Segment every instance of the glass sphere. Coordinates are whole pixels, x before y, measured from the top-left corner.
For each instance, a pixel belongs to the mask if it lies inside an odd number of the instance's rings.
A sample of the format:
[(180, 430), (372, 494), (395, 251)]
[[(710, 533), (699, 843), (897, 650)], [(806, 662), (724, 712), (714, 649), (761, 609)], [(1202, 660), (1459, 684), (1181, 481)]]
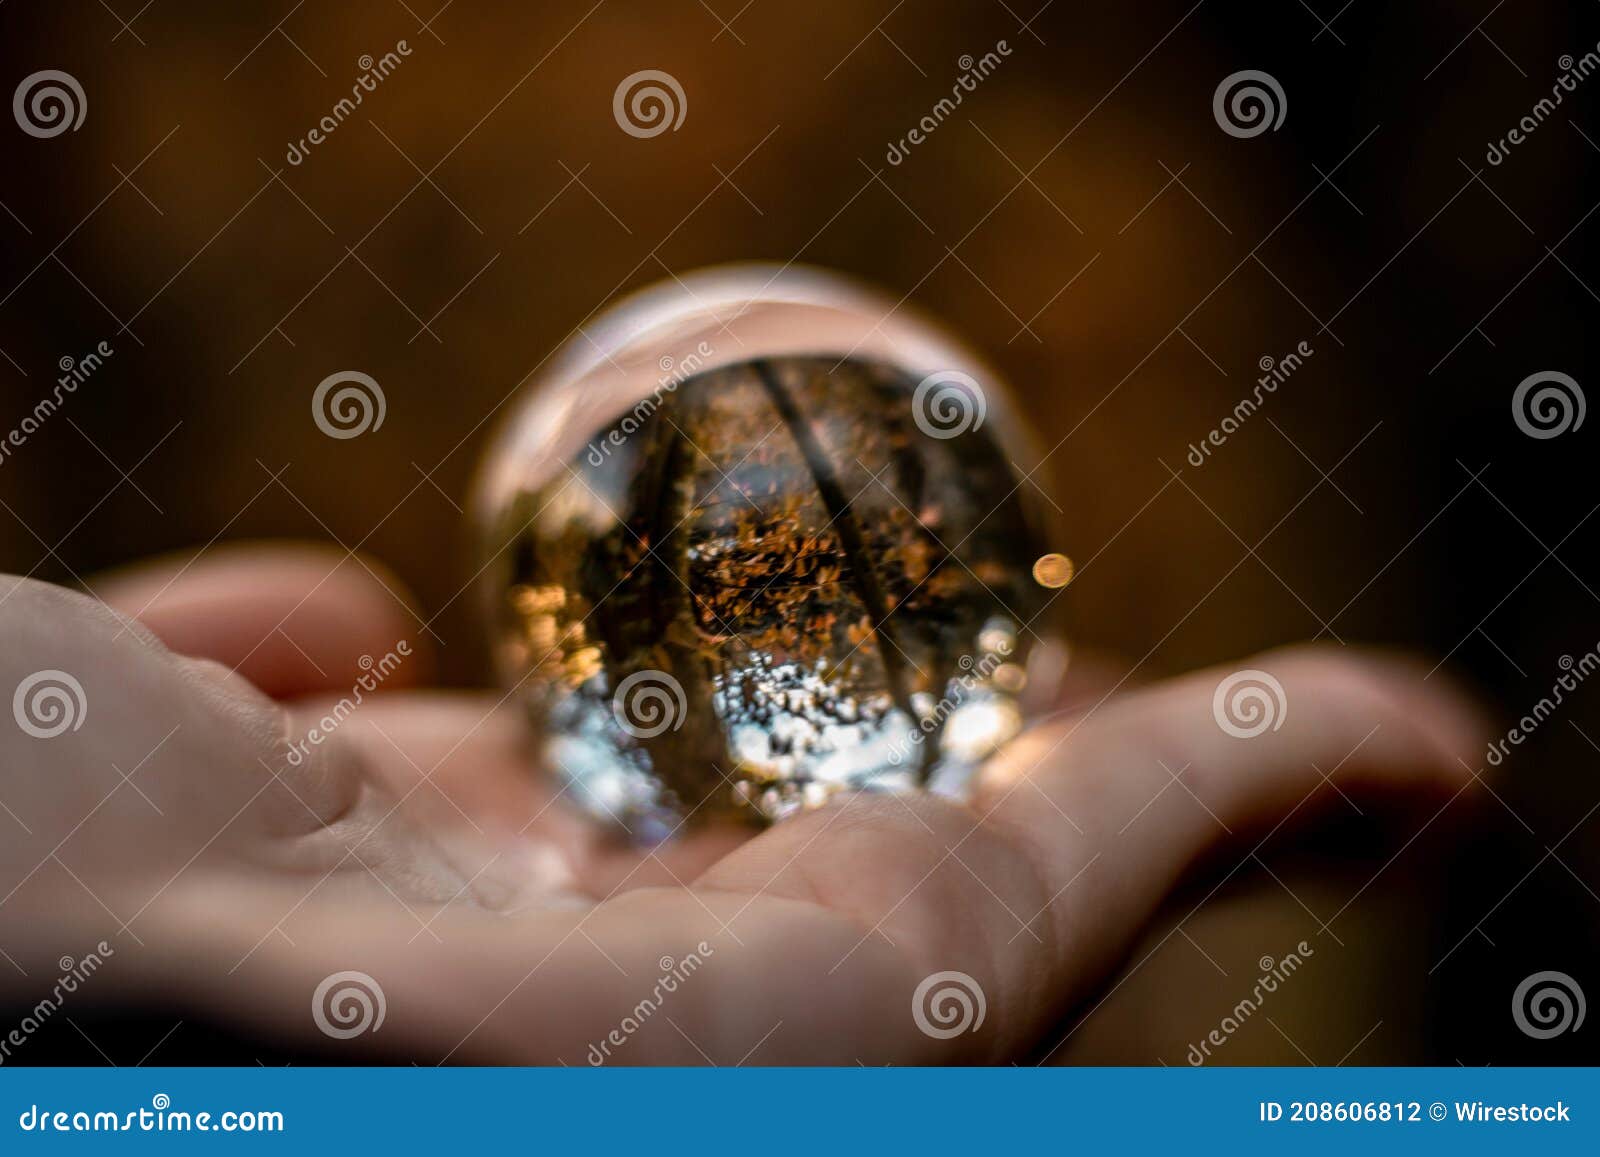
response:
[(1050, 544), (1028, 449), (997, 376), (937, 328), (845, 278), (804, 268), (743, 265), (700, 270), (631, 296), (586, 324), (515, 401), (481, 471), (474, 508), (493, 653), (504, 683), (529, 710), (542, 762), (567, 780), (574, 801), (646, 842), (664, 838), (684, 822), (734, 814), (768, 822), (847, 790), (932, 790), (959, 796), (979, 763), (1019, 730), (1028, 711), (1050, 699), (1066, 653), (1051, 628), (1060, 565), (1036, 566)]

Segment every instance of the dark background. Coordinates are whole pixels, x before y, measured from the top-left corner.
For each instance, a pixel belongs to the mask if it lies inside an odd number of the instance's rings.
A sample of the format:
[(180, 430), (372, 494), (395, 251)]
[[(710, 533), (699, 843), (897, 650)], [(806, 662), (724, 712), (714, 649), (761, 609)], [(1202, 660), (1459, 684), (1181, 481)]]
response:
[[(1585, 242), (1596, 230), (1600, 77), (1591, 77), (1497, 167), (1484, 156), (1600, 37), (1594, 4), (1166, 3), (780, 3), (770, 0), (508, 4), (417, 0), (330, 4), (14, 0), (0, 8), (0, 89), (43, 67), (72, 72), (88, 94), (82, 130), (38, 141), (0, 122), (0, 433), (50, 391), (57, 361), (109, 340), (115, 354), (39, 432), (0, 464), (0, 569), (68, 583), (151, 553), (245, 537), (316, 537), (379, 556), (416, 591), (451, 684), (486, 680), (461, 514), (475, 462), (504, 400), (577, 328), (620, 292), (719, 260), (799, 260), (858, 274), (946, 321), (1007, 372), (1040, 442), (1079, 576), (1067, 595), (1078, 639), (1146, 679), (1312, 637), (1411, 648), (1482, 691), (1509, 725), (1600, 639), (1593, 460), (1597, 420), (1543, 442), (1513, 424), (1511, 393), (1532, 372), (1559, 369), (1591, 388), (1600, 273)], [(1179, 931), (1157, 928), (1125, 981), (1052, 1059), (1172, 1064), (1248, 990), (1257, 954), (1309, 936), (1329, 963), (1231, 1041), (1219, 1061), (1484, 1064), (1594, 1062), (1600, 1023), (1546, 1042), (1526, 1038), (1510, 1020), (1511, 991), (1530, 972), (1559, 968), (1600, 997), (1600, 690), (1585, 686), (1467, 802), (1383, 824), (1352, 818), (1310, 843), (1276, 837)], [(274, 1059), (266, 1045), (218, 1040), (204, 1024), (94, 1015), (41, 1032), (25, 1059), (133, 1062)], [(382, 430), (336, 442), (311, 423), (311, 390), (341, 368), (373, 374), (389, 403)], [(688, 95), (682, 129), (643, 141), (624, 134), (611, 117), (616, 83), (645, 67), (672, 72)], [(1216, 84), (1240, 68), (1271, 72), (1288, 94), (1283, 127), (1248, 140), (1224, 135), (1211, 113)], [(1306, 339), (1316, 353), (1204, 466), (1183, 459), (1274, 359)], [(400, 38), (413, 53), (303, 165), (287, 166), (284, 152)], [(899, 167), (883, 158), (962, 72), (1003, 38), (1012, 55)]]

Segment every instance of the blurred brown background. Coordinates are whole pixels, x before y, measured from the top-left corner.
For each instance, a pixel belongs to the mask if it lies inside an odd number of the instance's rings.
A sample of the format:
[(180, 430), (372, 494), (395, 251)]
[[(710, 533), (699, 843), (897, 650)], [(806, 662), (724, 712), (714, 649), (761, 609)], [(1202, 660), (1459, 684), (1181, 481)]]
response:
[[(1095, 6), (1004, 2), (786, 5), (767, 0), (514, 4), (388, 0), (342, 3), (74, 2), (0, 6), (0, 76), (8, 90), (40, 68), (70, 71), (87, 93), (83, 128), (45, 140), (0, 125), (0, 431), (16, 424), (51, 387), (58, 362), (109, 341), (114, 355), (0, 466), (0, 568), (68, 583), (150, 553), (251, 536), (328, 538), (383, 558), (417, 594), (450, 684), (486, 678), (461, 515), (476, 458), (504, 401), (610, 299), (674, 272), (734, 259), (799, 260), (859, 274), (949, 323), (1007, 372), (1049, 458), (1045, 473), (1080, 574), (1068, 594), (1077, 636), (1144, 680), (1306, 637), (1420, 648), (1517, 716), (1600, 638), (1592, 420), (1549, 442), (1527, 438), (1510, 419), (1511, 391), (1532, 372), (1555, 368), (1593, 385), (1589, 336), (1600, 313), (1592, 258), (1600, 80), (1590, 79), (1498, 167), (1483, 156), (1600, 37), (1594, 6), (1216, 2)], [(1516, 1031), (1506, 1006), (1524, 975), (1560, 968), (1599, 995), (1600, 847), (1597, 693), (1586, 687), (1500, 770), (1482, 806), (1347, 827), (1310, 845), (1276, 836), (1177, 934), (1159, 927), (1127, 980), (1053, 1059), (1174, 1064), (1254, 983), (1256, 961), (1308, 938), (1319, 952), (1309, 971), (1219, 1054), (1219, 1061), (1548, 1063), (1595, 1058), (1595, 1029), (1537, 1042)], [(346, 442), (325, 437), (310, 418), (316, 383), (344, 368), (372, 374), (388, 399), (383, 428)], [(1270, 72), (1288, 97), (1283, 127), (1247, 140), (1221, 132), (1210, 101), (1221, 78), (1244, 68)], [(611, 113), (617, 83), (643, 68), (671, 72), (688, 99), (682, 128), (645, 140), (622, 133)], [(1184, 461), (1260, 373), (1303, 340), (1316, 352), (1203, 467)], [(999, 40), (1011, 54), (904, 162), (884, 155)], [(411, 53), (301, 165), (284, 155), (399, 40)], [(157, 1060), (232, 1055), (191, 1026)]]

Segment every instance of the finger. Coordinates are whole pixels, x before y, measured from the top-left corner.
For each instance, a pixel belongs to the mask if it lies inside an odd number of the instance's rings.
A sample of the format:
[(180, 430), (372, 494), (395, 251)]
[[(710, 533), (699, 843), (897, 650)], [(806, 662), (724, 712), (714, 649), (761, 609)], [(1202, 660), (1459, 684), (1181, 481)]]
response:
[(429, 675), (428, 651), (410, 595), (394, 576), (372, 561), (323, 545), (249, 543), (212, 548), (197, 555), (163, 556), (112, 572), (95, 582), (97, 592), (110, 606), (143, 622), (174, 651), (213, 660), (236, 671), (276, 699), (346, 689), (404, 642), (409, 651), (384, 679), (387, 688), (421, 685)]
[[(989, 770), (974, 805), (987, 823), (1014, 834), (1049, 881), (1065, 882), (1082, 870), (1080, 902), (1052, 905), (1036, 927), (1066, 936), (1087, 905), (1105, 904), (1096, 939), (1074, 937), (1080, 960), (1091, 973), (1114, 965), (1184, 872), (1218, 843), (1239, 842), (1243, 856), (1284, 823), (1307, 818), (1342, 792), (1364, 797), (1399, 794), (1442, 800), (1464, 791), (1474, 779), (1468, 759), (1481, 749), (1481, 718), (1464, 698), (1410, 663), (1372, 654), (1356, 657), (1333, 648), (1295, 648), (1255, 657), (1241, 666), (1195, 673), (1029, 736)], [(1257, 686), (1263, 698), (1238, 701), (1233, 696)], [(1260, 704), (1259, 716), (1239, 716), (1251, 701)]]
[[(16, 688), (16, 725), (0, 731), (0, 769), (10, 818), (19, 828), (0, 849), (0, 867), (21, 868), (26, 879), (42, 878), (45, 861), (66, 871), (64, 855), (99, 887), (181, 864), (210, 850), (242, 857), (278, 840), (305, 848), (308, 834), (353, 811), (361, 790), (361, 770), (349, 749), (330, 744), (291, 764), (285, 759), (289, 724), (287, 711), (241, 678), (222, 678), (214, 663), (173, 654), (141, 626), (85, 595), (46, 583), (0, 576), (0, 685)], [(0, 909), (9, 889), (21, 884), (15, 878), (0, 884)]]
[[(343, 868), (370, 881), (366, 903), (382, 889), (448, 899), (464, 882), (426, 839), (389, 818), (385, 795), (374, 788), (354, 747), (339, 740), (309, 745), (298, 738), (287, 707), (213, 662), (174, 654), (142, 626), (91, 597), (46, 583), (0, 575), (0, 686), (15, 688), (15, 722), (0, 730), (0, 789), (10, 830), (0, 845), (0, 946), (29, 945), (12, 955), (35, 961), (42, 946), (59, 955), (62, 945), (105, 942), (136, 957), (144, 949), (143, 916), (182, 880), (220, 870), (295, 879), (303, 889)], [(359, 844), (362, 856), (352, 863), (345, 850)]]

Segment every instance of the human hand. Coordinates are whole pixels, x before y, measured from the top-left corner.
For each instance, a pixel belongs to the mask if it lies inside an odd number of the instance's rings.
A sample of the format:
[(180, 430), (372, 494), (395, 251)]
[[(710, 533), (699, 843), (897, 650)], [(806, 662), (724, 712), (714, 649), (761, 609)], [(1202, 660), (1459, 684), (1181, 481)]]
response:
[[(351, 692), (362, 657), (388, 653), (414, 629), (388, 590), (336, 555), (240, 548), (184, 570), (161, 565), (99, 585), (100, 594), (191, 659), (167, 651), (92, 600), (33, 583), (0, 592), (0, 689), (52, 667), (80, 678), (88, 708), (79, 727), (48, 740), (0, 727), (0, 796), (29, 834), (0, 849), (0, 944), (26, 968), (107, 938), (118, 957), (94, 987), (106, 998), (162, 997), (310, 1045), (324, 1041), (309, 1004), (323, 978), (345, 970), (368, 973), (383, 989), (387, 1014), (379, 1032), (335, 1044), (364, 1057), (363, 1045), (418, 1060), (649, 1063), (942, 1063), (1020, 1059), (1111, 973), (1184, 872), (1221, 842), (1311, 811), (1329, 776), (1345, 791), (1426, 796), (1465, 790), (1479, 727), (1465, 702), (1393, 659), (1332, 649), (1281, 650), (1241, 664), (1273, 671), (1292, 706), (1280, 729), (1243, 741), (1221, 731), (1211, 711), (1221, 669), (1115, 695), (1039, 724), (993, 761), (969, 807), (927, 796), (857, 796), (757, 834), (707, 828), (651, 852), (621, 847), (564, 807), (559, 786), (532, 767), (521, 715), (492, 696), (397, 690), (427, 681), (422, 648), (295, 766), (286, 755), (329, 707), (268, 700), (251, 681), (286, 699)], [(918, 983), (941, 971), (965, 973), (983, 991), (988, 1011), (979, 1031), (942, 1040), (925, 1034), (911, 1010)], [(659, 981), (693, 958), (696, 967), (663, 996)]]

